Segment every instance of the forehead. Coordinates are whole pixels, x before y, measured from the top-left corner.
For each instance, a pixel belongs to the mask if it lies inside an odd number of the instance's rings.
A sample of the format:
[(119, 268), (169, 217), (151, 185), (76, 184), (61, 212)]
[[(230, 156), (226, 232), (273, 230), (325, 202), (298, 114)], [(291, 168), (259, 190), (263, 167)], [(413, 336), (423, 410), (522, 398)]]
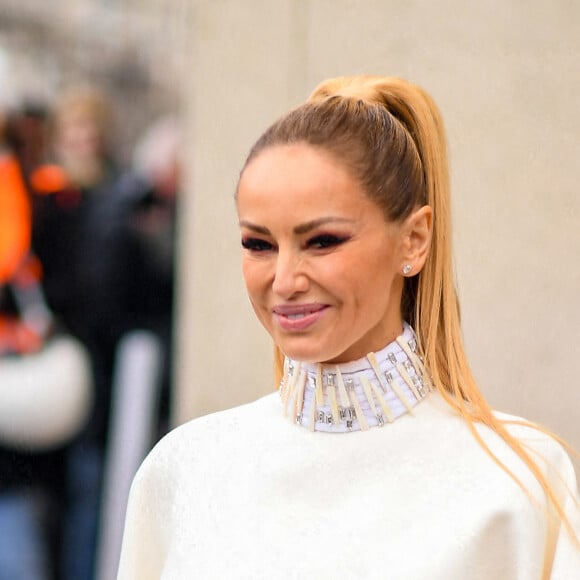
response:
[(357, 179), (353, 176), (347, 167), (325, 150), (306, 144), (301, 143), (270, 147), (259, 153), (246, 167), (241, 175), (237, 193), (238, 205), (253, 201), (260, 203), (291, 201), (295, 203), (303, 203), (307, 201), (333, 205), (337, 203), (369, 201)]
[(385, 229), (392, 230), (380, 207), (364, 193), (362, 186), (346, 167), (326, 152), (308, 145), (298, 144), (270, 148), (259, 154), (246, 168), (241, 177), (237, 194), (237, 211), (240, 224), (257, 226), (276, 232), (294, 231), (304, 225), (322, 221), (326, 223), (350, 223), (353, 231), (360, 232), (374, 230), (382, 235)]

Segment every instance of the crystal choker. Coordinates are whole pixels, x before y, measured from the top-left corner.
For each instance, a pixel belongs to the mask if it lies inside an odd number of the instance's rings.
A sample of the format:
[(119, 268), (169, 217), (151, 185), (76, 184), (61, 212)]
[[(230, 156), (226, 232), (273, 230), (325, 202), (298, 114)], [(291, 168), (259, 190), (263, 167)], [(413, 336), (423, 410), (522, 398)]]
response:
[(368, 354), (365, 358), (349, 363), (336, 365), (309, 363), (303, 363), (286, 358), (280, 390), (284, 414), (300, 425), (307, 427), (312, 431), (343, 432), (358, 430), (366, 431), (371, 427), (384, 425), (407, 413), (413, 414), (413, 407), (423, 400), (433, 388), (419, 354), (415, 335), (409, 324), (405, 323), (403, 333), (394, 341), (378, 352)]

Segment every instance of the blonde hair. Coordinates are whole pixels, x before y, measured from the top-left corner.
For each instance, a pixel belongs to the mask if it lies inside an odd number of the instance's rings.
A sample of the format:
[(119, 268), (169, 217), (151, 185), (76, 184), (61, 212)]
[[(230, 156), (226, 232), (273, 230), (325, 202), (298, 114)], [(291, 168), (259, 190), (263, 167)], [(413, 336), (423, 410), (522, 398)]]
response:
[[(430, 205), (434, 214), (431, 248), (424, 267), (418, 275), (405, 279), (401, 308), (403, 317), (415, 328), (423, 355), (434, 384), (447, 403), (462, 416), (474, 437), (500, 468), (507, 472), (521, 488), (527, 491), (520, 479), (493, 454), (476, 428), (476, 423), (486, 425), (499, 435), (527, 466), (546, 494), (548, 502), (574, 538), (574, 533), (556, 493), (524, 444), (507, 429), (509, 422), (496, 417), (479, 390), (468, 362), (462, 339), (458, 299), (454, 279), (451, 243), (450, 188), (445, 131), (440, 113), (432, 98), (421, 88), (401, 79), (363, 75), (330, 79), (319, 85), (306, 102), (277, 121), (260, 137), (250, 152), (245, 166), (262, 151), (271, 146), (301, 142), (326, 150), (347, 166), (360, 181), (367, 195), (383, 209), (388, 221), (404, 220), (416, 207)], [(283, 353), (275, 346), (275, 370), (278, 383), (282, 375)], [(547, 433), (545, 429), (522, 420), (523, 424)]]
[[(91, 188), (100, 182), (107, 173), (109, 159), (110, 139), (113, 118), (111, 105), (106, 95), (97, 88), (87, 85), (70, 87), (62, 93), (55, 106), (51, 125), (53, 149), (58, 161), (66, 171), (68, 179), (76, 186)], [(70, 136), (70, 128), (80, 125), (91, 127), (95, 137), (94, 148), (88, 153), (71, 144), (65, 136)]]
[(111, 104), (108, 95), (96, 87), (91, 85), (75, 85), (68, 88), (62, 92), (55, 104), (54, 115), (54, 121), (58, 128), (58, 124), (69, 117), (80, 116), (88, 118), (95, 124), (99, 131), (103, 136), (109, 133), (112, 127), (113, 115)]

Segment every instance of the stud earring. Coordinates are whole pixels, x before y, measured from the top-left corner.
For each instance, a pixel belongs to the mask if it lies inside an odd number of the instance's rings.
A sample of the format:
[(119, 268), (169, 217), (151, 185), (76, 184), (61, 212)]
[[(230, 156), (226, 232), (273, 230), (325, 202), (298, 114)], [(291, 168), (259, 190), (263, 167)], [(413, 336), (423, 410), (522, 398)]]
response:
[(404, 275), (408, 275), (411, 271), (412, 269), (412, 265), (408, 264), (407, 264), (403, 266), (402, 271)]

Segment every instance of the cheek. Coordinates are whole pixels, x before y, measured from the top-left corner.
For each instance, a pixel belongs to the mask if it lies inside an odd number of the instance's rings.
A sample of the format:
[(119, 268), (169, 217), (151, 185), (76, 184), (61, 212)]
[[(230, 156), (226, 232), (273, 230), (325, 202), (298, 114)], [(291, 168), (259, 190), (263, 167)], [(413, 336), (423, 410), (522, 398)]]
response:
[(392, 253), (388, 251), (377, 252), (362, 258), (357, 264), (353, 264), (351, 271), (351, 276), (353, 280), (353, 292), (362, 303), (368, 305), (376, 305), (377, 308), (392, 296), (394, 284), (396, 279), (396, 267)]
[(265, 286), (267, 283), (267, 264), (247, 258), (242, 258), (242, 273), (248, 294), (251, 298), (263, 291)]
[(253, 290), (254, 284), (254, 280), (255, 276), (254, 274), (254, 270), (247, 260), (242, 259), (242, 273), (247, 292), (251, 295)]
[(242, 273), (244, 280), (249, 301), (258, 320), (267, 331), (270, 332), (270, 321), (268, 315), (267, 292), (268, 288), (267, 281), (267, 272), (264, 264), (251, 259), (242, 259)]
[(353, 287), (365, 289), (368, 291), (379, 285), (384, 289), (389, 290), (384, 286), (390, 286), (394, 277), (396, 270), (393, 253), (390, 248), (386, 248), (382, 245), (377, 244), (365, 250), (344, 258), (339, 259), (336, 263), (332, 265), (331, 272), (335, 277), (339, 274), (352, 281)]

